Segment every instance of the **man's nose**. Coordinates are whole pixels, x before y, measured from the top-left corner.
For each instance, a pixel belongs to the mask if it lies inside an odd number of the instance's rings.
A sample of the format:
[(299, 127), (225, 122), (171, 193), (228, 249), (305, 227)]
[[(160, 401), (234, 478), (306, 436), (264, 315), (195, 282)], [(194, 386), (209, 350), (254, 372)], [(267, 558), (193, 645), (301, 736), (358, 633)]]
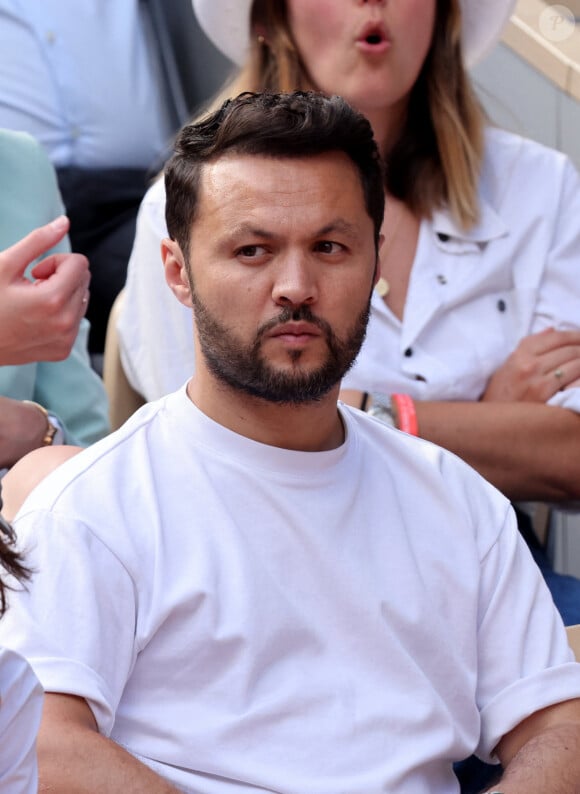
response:
[(313, 268), (303, 256), (296, 255), (287, 257), (281, 264), (272, 291), (273, 300), (279, 305), (285, 306), (292, 305), (297, 306), (305, 304), (309, 305), (317, 301), (318, 293)]

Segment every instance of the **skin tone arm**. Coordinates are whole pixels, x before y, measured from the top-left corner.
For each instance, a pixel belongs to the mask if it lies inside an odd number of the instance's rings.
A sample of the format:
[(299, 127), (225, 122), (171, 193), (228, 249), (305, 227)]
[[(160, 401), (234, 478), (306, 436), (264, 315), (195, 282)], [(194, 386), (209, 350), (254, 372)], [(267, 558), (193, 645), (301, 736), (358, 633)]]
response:
[(47, 424), (46, 419), (37, 408), (21, 401), (0, 396), (0, 468), (9, 468), (25, 454), (40, 447), (46, 432)]
[[(140, 794), (143, 790), (153, 794), (174, 794), (179, 791), (113, 742), (99, 734), (91, 711), (85, 701), (77, 697), (48, 693), (45, 698), (43, 717), (38, 739), (40, 793), (57, 791), (61, 794), (91, 794), (103, 790), (110, 794)], [(558, 704), (531, 715), (504, 737), (496, 750), (506, 772), (495, 789), (507, 794), (576, 794), (580, 777), (580, 700), (574, 700)]]
[(37, 361), (57, 361), (67, 357), (74, 342), (80, 321), (85, 312), (90, 278), (87, 259), (79, 254), (65, 253), (48, 256), (33, 268), (34, 283), (25, 278), (24, 273), (29, 264), (61, 241), (69, 229), (69, 220), (63, 216), (50, 223), (37, 229), (10, 248), (0, 251), (0, 365), (21, 364)]
[(566, 501), (580, 498), (580, 416), (565, 409), (530, 403), (448, 403), (427, 402), (416, 404), (420, 435), (450, 450), (464, 459), (512, 500)]
[(24, 500), (35, 486), (51, 472), (66, 460), (82, 451), (82, 447), (67, 445), (56, 445), (37, 449), (21, 458), (6, 474), (2, 479), (3, 514), (6, 519), (11, 522), (20, 508)]
[(490, 790), (510, 794), (577, 794), (580, 784), (580, 700), (569, 700), (535, 713), (521, 723), (502, 739), (497, 748), (497, 753), (505, 770), (501, 780)]
[(179, 791), (117, 744), (98, 733), (93, 715), (85, 700), (74, 696), (48, 693), (45, 698), (42, 720), (37, 743), (39, 767), (39, 793), (78, 794), (94, 794), (101, 791), (110, 794), (175, 794)]
[[(465, 460), (512, 500), (566, 501), (580, 499), (580, 415), (566, 409), (545, 405), (546, 401), (561, 389), (579, 385), (580, 374), (580, 333), (575, 331), (559, 331), (550, 329), (525, 338), (514, 352), (491, 378), (480, 402), (444, 402), (416, 401), (420, 436), (450, 450)], [(340, 395), (345, 402), (358, 407), (361, 403), (362, 393), (346, 389)], [(560, 378), (555, 375), (556, 370), (563, 373)]]

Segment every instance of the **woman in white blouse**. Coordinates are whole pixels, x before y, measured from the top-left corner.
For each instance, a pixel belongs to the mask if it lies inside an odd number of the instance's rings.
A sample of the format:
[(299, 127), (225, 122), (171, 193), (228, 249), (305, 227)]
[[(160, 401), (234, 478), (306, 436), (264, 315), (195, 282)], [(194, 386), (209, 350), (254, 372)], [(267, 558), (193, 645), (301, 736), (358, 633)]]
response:
[[(573, 387), (580, 374), (580, 278), (580, 178), (565, 156), (487, 125), (472, 91), (464, 66), (476, 62), (496, 40), (513, 7), (513, 0), (406, 3), (405, 21), (397, 4), (381, 2), (330, 4), (314, 0), (266, 1), (193, 0), (199, 21), (214, 43), (242, 67), (225, 93), (234, 94), (246, 89), (311, 87), (342, 94), (369, 117), (389, 165), (386, 178), (387, 205), (381, 261), (383, 278), (373, 299), (373, 319), (358, 364), (345, 380), (345, 399), (358, 406), (364, 392), (402, 392), (414, 399), (420, 434), (461, 455), (512, 499), (565, 501), (580, 498), (580, 391)], [(166, 289), (158, 251), (165, 229), (163, 183), (153, 185), (142, 204), (119, 329), (123, 362), (133, 386), (149, 400), (179, 387), (192, 370), (193, 348), (189, 316)]]

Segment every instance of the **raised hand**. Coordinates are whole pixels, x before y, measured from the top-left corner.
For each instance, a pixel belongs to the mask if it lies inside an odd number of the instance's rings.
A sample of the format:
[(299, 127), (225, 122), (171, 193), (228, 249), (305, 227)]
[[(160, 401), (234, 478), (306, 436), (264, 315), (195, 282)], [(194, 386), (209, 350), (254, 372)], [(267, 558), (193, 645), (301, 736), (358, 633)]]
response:
[(36, 229), (13, 246), (0, 252), (0, 365), (25, 363), (45, 360), (54, 361), (66, 358), (74, 342), (80, 321), (86, 310), (90, 277), (87, 258), (79, 254), (66, 253), (50, 255), (33, 268), (34, 282), (27, 279), (24, 274), (30, 263), (61, 241), (69, 229), (69, 221), (64, 215), (51, 223)]

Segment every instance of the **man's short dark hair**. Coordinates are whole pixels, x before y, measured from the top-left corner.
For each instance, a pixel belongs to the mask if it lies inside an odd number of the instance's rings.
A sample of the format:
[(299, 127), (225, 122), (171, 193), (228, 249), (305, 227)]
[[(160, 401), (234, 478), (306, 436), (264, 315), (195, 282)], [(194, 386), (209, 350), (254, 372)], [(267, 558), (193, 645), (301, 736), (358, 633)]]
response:
[(174, 153), (165, 168), (166, 204), (166, 220), (170, 237), (178, 242), (187, 259), (190, 235), (197, 208), (201, 167), (228, 153), (286, 158), (314, 156), (331, 152), (341, 152), (347, 155), (359, 173), (367, 211), (374, 224), (376, 250), (384, 213), (384, 181), (382, 164), (369, 122), (339, 96), (328, 97), (318, 93), (298, 91), (291, 93), (244, 93), (225, 102), (220, 108), (197, 123), (185, 126), (177, 136)]

